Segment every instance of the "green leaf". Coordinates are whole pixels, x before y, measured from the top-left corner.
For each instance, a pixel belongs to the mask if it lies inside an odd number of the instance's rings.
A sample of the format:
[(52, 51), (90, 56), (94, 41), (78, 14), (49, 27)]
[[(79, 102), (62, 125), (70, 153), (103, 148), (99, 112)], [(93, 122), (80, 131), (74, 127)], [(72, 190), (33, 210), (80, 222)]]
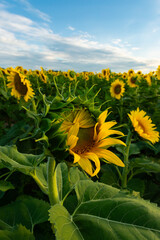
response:
[(66, 164), (62, 162), (63, 163), (59, 163), (56, 168), (54, 175), (54, 183), (56, 186), (56, 188), (58, 192), (58, 197), (59, 201), (63, 201), (66, 196), (70, 191), (71, 187), (70, 189), (70, 183), (68, 177), (68, 168)]
[(15, 123), (9, 130), (0, 140), (0, 145), (2, 146), (6, 145), (15, 144), (15, 142), (16, 142), (18, 138), (22, 137), (24, 135), (25, 137), (26, 133), (28, 133), (31, 129), (32, 128), (28, 126), (30, 125), (26, 125), (25, 121), (22, 121)]
[(32, 233), (27, 229), (23, 226), (21, 225), (19, 225), (15, 227), (12, 231), (4, 230), (0, 230), (0, 239), (3, 240), (15, 240), (19, 239), (28, 240), (35, 240), (35, 239)]
[(49, 220), (50, 222), (55, 224), (56, 232), (56, 234), (57, 240), (63, 239), (64, 240), (81, 240), (85, 239), (81, 236), (81, 234), (79, 230), (75, 224), (72, 219), (72, 217), (68, 212), (62, 205), (58, 204), (56, 204), (49, 210), (50, 216)]
[(75, 185), (78, 181), (83, 180), (87, 180), (88, 179), (87, 175), (86, 175), (81, 171), (77, 168), (79, 167), (72, 167), (72, 169), (71, 167), (69, 171), (70, 181), (72, 185)]
[(14, 186), (9, 182), (2, 180), (0, 180), (0, 191), (4, 192), (10, 189), (14, 189)]
[(140, 157), (142, 158), (136, 158), (132, 159), (131, 163), (130, 161), (130, 166), (133, 168), (140, 168), (141, 170), (141, 172), (160, 172), (160, 160), (159, 162), (157, 158), (156, 158), (144, 156)]
[(102, 182), (109, 185), (113, 186), (117, 187), (115, 186), (119, 186), (119, 179), (117, 175), (116, 176), (115, 168), (114, 166), (107, 164), (103, 166), (102, 167), (101, 169), (102, 175), (100, 179), (100, 182)]
[(32, 231), (35, 225), (44, 222), (48, 220), (48, 215), (49, 203), (45, 202), (45, 201), (34, 198), (33, 197), (23, 196), (12, 203), (4, 206), (0, 207), (0, 229), (3, 230), (10, 230), (18, 224), (21, 224), (25, 226)]
[(80, 240), (84, 239), (91, 240), (96, 239), (100, 240), (109, 239), (115, 240), (119, 239), (128, 240), (135, 240), (139, 239), (152, 240), (160, 240), (160, 209), (156, 205), (142, 199), (127, 195), (112, 187), (101, 183), (95, 183), (91, 181), (83, 180), (77, 183), (76, 188), (77, 197), (79, 201), (78, 205), (75, 209), (74, 213), (71, 216), (68, 211), (61, 204), (57, 204), (51, 207), (49, 211), (50, 216), (49, 220), (55, 227), (57, 240)]
[(0, 146), (0, 159), (5, 167), (9, 168), (11, 170), (15, 169), (25, 174), (29, 174), (30, 171), (36, 166), (45, 158), (44, 154), (37, 155), (20, 153), (17, 149), (16, 146)]
[[(140, 154), (140, 149), (138, 145), (139, 144), (133, 143), (130, 145), (129, 154), (129, 156), (134, 155)], [(123, 155), (125, 147), (126, 146), (120, 145), (122, 146), (118, 145), (120, 146), (116, 146), (117, 151), (121, 152)]]
[(138, 178), (132, 178), (128, 183), (127, 187), (129, 188), (127, 189), (131, 189), (137, 192), (140, 192), (142, 197), (145, 190), (145, 184), (144, 180), (142, 180)]

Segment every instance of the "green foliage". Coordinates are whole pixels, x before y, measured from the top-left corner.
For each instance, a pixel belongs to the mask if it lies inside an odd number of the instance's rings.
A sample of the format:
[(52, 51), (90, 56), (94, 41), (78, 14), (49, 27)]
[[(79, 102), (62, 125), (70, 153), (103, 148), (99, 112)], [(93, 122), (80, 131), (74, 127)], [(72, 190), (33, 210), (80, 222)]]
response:
[[(143, 199), (131, 197), (119, 192), (119, 190), (101, 183), (93, 183), (92, 181), (82, 180), (76, 184), (76, 193), (78, 200), (78, 205), (72, 215), (60, 204), (53, 205), (49, 211), (50, 215), (49, 221), (55, 225), (57, 240), (61, 239), (65, 240), (70, 239), (78, 240), (83, 239), (120, 239), (128, 240), (129, 239), (135, 240), (144, 238), (149, 240), (154, 239), (160, 239), (160, 222), (159, 224), (160, 211), (155, 205), (145, 201)], [(153, 219), (150, 221), (147, 219)]]
[(31, 232), (33, 232), (34, 226), (37, 224), (44, 222), (48, 220), (48, 213), (49, 205), (47, 202), (28, 196), (21, 196), (23, 197), (19, 197), (16, 201), (4, 206), (0, 207), (0, 229), (3, 230), (12, 230), (16, 225), (21, 224), (26, 227), (26, 228), (31, 230)]
[(13, 171), (14, 170), (20, 171), (21, 172), (25, 174), (29, 174), (45, 157), (45, 155), (44, 154), (38, 155), (29, 154), (25, 154), (18, 152), (16, 146), (0, 146), (0, 160), (4, 166), (5, 167), (6, 167)]
[(12, 231), (6, 230), (0, 230), (0, 239), (3, 240), (12, 240), (10, 239), (15, 240), (19, 239), (28, 240), (35, 240), (34, 236), (30, 231), (20, 224), (21, 225), (18, 225), (11, 230)]

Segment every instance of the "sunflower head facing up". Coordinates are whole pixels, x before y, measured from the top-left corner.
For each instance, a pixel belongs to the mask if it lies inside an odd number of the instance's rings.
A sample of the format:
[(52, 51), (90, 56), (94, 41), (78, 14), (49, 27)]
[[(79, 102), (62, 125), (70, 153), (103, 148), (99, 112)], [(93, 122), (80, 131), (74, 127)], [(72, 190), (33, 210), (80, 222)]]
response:
[(25, 76), (17, 71), (11, 71), (10, 75), (7, 77), (9, 82), (8, 85), (7, 83), (8, 88), (12, 88), (11, 95), (16, 97), (19, 100), (22, 96), (26, 102), (35, 95), (34, 94), (30, 81), (26, 79)]
[(125, 83), (124, 82), (119, 80), (118, 78), (116, 81), (115, 79), (114, 83), (113, 81), (110, 88), (110, 92), (112, 97), (118, 99), (118, 100), (122, 97), (125, 90), (124, 85), (125, 87)]
[(112, 163), (119, 166), (124, 167), (123, 162), (112, 152), (108, 150), (109, 147), (118, 144), (125, 145), (125, 143), (120, 140), (115, 138), (111, 138), (110, 135), (116, 135), (123, 136), (123, 133), (119, 131), (111, 129), (116, 123), (115, 121), (104, 122), (108, 114), (108, 110), (101, 113), (99, 117), (97, 122), (93, 119), (88, 111), (84, 109), (77, 111), (73, 113), (66, 119), (62, 125), (62, 129), (68, 133), (67, 141), (67, 145), (69, 148), (69, 152), (74, 158), (74, 163), (76, 163), (86, 172), (92, 177), (98, 174), (100, 170), (100, 157), (104, 161), (108, 163)]
[(149, 116), (147, 116), (145, 111), (141, 110), (141, 112), (138, 107), (137, 110), (129, 112), (131, 113), (129, 114), (128, 115), (136, 132), (143, 138), (150, 141), (153, 144), (159, 141), (159, 132), (154, 129), (156, 129), (155, 124), (152, 123), (152, 121)]

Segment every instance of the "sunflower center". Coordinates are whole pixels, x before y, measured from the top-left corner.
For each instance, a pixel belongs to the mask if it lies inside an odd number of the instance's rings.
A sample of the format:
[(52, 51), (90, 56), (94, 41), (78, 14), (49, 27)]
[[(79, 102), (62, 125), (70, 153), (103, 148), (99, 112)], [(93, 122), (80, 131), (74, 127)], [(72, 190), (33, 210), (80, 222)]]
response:
[(94, 131), (94, 127), (90, 127), (92, 128), (84, 129), (79, 129), (78, 137), (79, 139), (76, 145), (72, 150), (76, 153), (78, 154), (82, 154), (88, 152), (94, 147), (95, 143), (95, 141), (93, 139)]
[(121, 85), (119, 84), (117, 84), (114, 89), (115, 94), (119, 94), (121, 91)]
[(135, 84), (136, 82), (136, 78), (132, 77), (131, 79), (131, 83)]
[(14, 82), (15, 88), (17, 91), (18, 92), (23, 96), (25, 96), (28, 90), (27, 86), (22, 83), (21, 80), (21, 79), (18, 73), (16, 73), (14, 77)]
[(107, 73), (105, 69), (103, 72), (103, 73), (105, 77)]

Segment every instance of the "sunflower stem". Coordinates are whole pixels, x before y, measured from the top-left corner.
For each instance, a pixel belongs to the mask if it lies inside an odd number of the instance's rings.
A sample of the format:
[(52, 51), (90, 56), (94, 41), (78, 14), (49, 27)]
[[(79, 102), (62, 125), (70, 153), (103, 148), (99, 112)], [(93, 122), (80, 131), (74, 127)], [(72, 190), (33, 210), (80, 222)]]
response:
[(50, 203), (52, 205), (56, 205), (54, 204), (59, 203), (58, 189), (57, 188), (55, 171), (56, 162), (54, 157), (48, 157), (48, 167), (47, 171), (48, 185), (48, 191)]
[(123, 155), (124, 155), (124, 161), (125, 167), (123, 169), (122, 176), (122, 180), (121, 185), (122, 183), (122, 188), (126, 189), (127, 187), (127, 177), (128, 173), (129, 161), (128, 162), (129, 158), (128, 160), (129, 156), (129, 152), (131, 143), (132, 135), (131, 131), (129, 130), (126, 141), (126, 147), (125, 147)]

